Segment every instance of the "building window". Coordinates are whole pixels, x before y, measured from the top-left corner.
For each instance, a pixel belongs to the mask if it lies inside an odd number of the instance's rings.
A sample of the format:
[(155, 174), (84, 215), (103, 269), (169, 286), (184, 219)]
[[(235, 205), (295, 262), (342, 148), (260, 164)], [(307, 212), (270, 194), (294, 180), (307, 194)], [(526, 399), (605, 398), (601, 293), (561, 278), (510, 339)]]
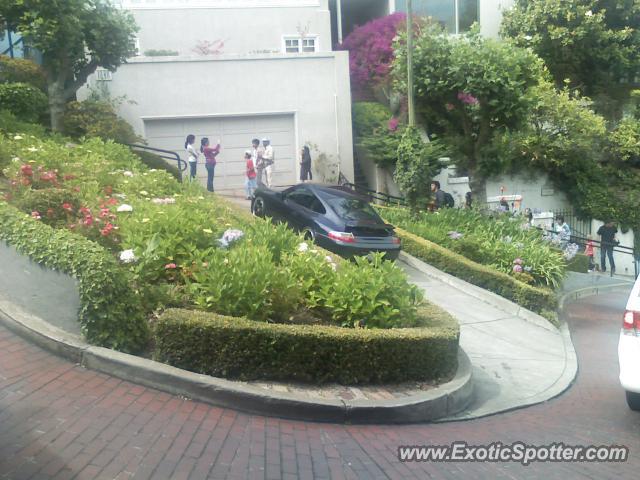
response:
[(98, 68), (95, 72), (95, 77), (97, 81), (111, 81), (112, 79), (112, 72), (106, 69), (102, 68)]
[(284, 38), (284, 51), (287, 53), (312, 53), (318, 51), (318, 40), (317, 36), (288, 36)]
[[(474, 22), (479, 22), (479, 0), (416, 0), (414, 3), (414, 13), (418, 15), (429, 16), (438, 22), (450, 33), (456, 34), (468, 31)], [(396, 0), (396, 11), (406, 12), (406, 0)]]

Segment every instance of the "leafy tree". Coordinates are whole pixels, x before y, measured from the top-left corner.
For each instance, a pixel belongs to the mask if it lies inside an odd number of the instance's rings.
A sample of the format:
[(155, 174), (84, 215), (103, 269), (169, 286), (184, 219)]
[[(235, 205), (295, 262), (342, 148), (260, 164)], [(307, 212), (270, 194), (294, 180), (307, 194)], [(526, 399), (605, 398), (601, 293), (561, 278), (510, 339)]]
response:
[(384, 167), (395, 167), (398, 155), (398, 148), (405, 128), (391, 113), (384, 105), (374, 102), (356, 102), (353, 106), (353, 122), (355, 142), (357, 146), (365, 150), (368, 157), (378, 165)]
[(425, 142), (418, 128), (409, 126), (405, 130), (398, 148), (398, 156), (394, 178), (400, 189), (404, 193), (405, 197), (411, 208), (415, 209), (430, 196), (430, 183), (434, 176), (438, 174), (441, 168), (439, 161), (446, 153), (446, 149), (438, 142)]
[[(455, 147), (454, 158), (459, 170), (468, 172), (474, 197), (481, 204), (486, 197), (485, 182), (482, 173), (483, 151), (502, 130), (520, 127), (528, 111), (528, 89), (538, 84), (545, 75), (544, 67), (541, 59), (527, 49), (517, 47), (510, 43), (482, 38), (477, 30), (466, 35), (457, 37), (445, 35), (440, 26), (425, 24), (417, 35), (414, 56), (414, 63), (417, 109), (427, 121), (431, 131), (444, 135), (446, 142)], [(399, 41), (394, 71), (401, 89), (406, 92), (406, 47)]]
[(0, 21), (6, 28), (20, 32), (31, 47), (37, 49), (42, 55), (42, 66), (46, 76), (52, 130), (59, 131), (62, 127), (62, 120), (66, 102), (74, 98), (77, 90), (86, 83), (88, 77), (99, 67), (114, 70), (134, 53), (134, 34), (137, 28), (131, 15), (103, 0), (0, 0)]
[(393, 42), (399, 30), (406, 22), (406, 15), (402, 13), (396, 13), (388, 16), (373, 20), (353, 30), (337, 48), (349, 51), (351, 82), (355, 97), (360, 98), (370, 97), (374, 89), (381, 86), (383, 90), (387, 86), (389, 74), (394, 57)]
[(546, 63), (558, 86), (563, 86), (566, 79), (573, 88), (579, 88), (582, 93), (593, 97), (604, 92), (610, 95), (612, 87), (632, 80), (640, 71), (640, 0), (541, 0), (535, 1), (517, 0), (513, 9), (505, 13), (502, 28), (503, 35), (511, 38), (520, 46), (532, 48)]

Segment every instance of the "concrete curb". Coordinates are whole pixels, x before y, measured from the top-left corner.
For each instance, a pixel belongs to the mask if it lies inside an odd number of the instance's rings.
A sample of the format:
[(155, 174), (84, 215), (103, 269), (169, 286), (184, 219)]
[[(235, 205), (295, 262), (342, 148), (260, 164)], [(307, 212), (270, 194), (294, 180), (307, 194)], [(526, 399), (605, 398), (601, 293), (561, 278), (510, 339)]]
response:
[(410, 255), (404, 252), (400, 252), (399, 260), (404, 262), (428, 276), (453, 287), (475, 298), (498, 308), (509, 314), (520, 318), (528, 322), (548, 330), (557, 331), (557, 329), (553, 324), (543, 317), (499, 295), (467, 282), (461, 279), (441, 271), (417, 258)]
[(563, 294), (559, 301), (559, 310), (562, 311), (566, 302), (568, 301), (575, 300), (589, 296), (594, 296), (614, 290), (625, 288), (631, 290), (634, 284), (629, 282), (621, 283), (598, 286), (586, 287)]
[(282, 392), (271, 392), (243, 383), (198, 374), (170, 366), (151, 360), (87, 344), (79, 337), (60, 330), (42, 319), (28, 313), (12, 303), (0, 298), (0, 322), (20, 336), (53, 353), (85, 367), (145, 386), (219, 406), (257, 414), (300, 420), (358, 424), (369, 423), (406, 423), (425, 422), (452, 415), (464, 409), (472, 400), (473, 388), (471, 363), (464, 351), (459, 348), (457, 373), (451, 381), (416, 396), (381, 401), (359, 400), (348, 401), (328, 400), (323, 401), (306, 399)]

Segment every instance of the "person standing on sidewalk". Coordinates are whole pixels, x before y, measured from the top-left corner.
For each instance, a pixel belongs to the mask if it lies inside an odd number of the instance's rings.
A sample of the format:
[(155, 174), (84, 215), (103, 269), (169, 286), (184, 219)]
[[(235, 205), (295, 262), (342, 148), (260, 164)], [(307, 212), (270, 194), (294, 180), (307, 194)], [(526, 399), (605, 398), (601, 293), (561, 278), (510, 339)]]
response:
[(194, 146), (196, 135), (190, 134), (186, 137), (185, 146), (185, 150), (187, 154), (187, 161), (189, 165), (190, 169), (190, 177), (192, 181), (196, 178), (197, 170), (197, 165), (199, 154)]
[(255, 137), (252, 141), (252, 147), (251, 151), (253, 164), (256, 171), (256, 179), (257, 185), (263, 185), (263, 174), (264, 168), (262, 158), (262, 154), (263, 152), (260, 146), (260, 140)]
[(597, 233), (601, 239), (601, 270), (606, 273), (606, 258), (608, 255), (611, 271), (611, 276), (615, 275), (615, 264), (613, 254), (613, 249), (618, 243), (615, 238), (618, 231), (614, 222), (608, 221), (598, 229)]
[(205, 165), (208, 174), (207, 179), (207, 190), (210, 192), (214, 192), (214, 183), (215, 167), (217, 162), (216, 159), (217, 156), (220, 152), (220, 139), (215, 147), (211, 147), (210, 144), (209, 139), (205, 137), (201, 141), (201, 151), (204, 155), (206, 161)]
[(270, 139), (266, 138), (262, 140), (264, 151), (262, 155), (262, 159), (264, 167), (264, 171), (266, 178), (266, 185), (269, 189), (272, 187), (274, 162), (275, 162), (275, 158), (273, 146), (271, 144)]
[(304, 146), (301, 152), (301, 158), (300, 167), (301, 167), (300, 180), (305, 183), (308, 180), (312, 180), (311, 163), (311, 159), (310, 150), (308, 146)]
[(246, 151), (244, 157), (246, 164), (246, 178), (245, 183), (246, 195), (246, 199), (252, 199), (254, 195), (255, 191), (257, 187), (256, 178), (257, 175), (253, 161), (253, 155), (251, 151)]
[(593, 272), (595, 268), (594, 255), (594, 244), (591, 235), (587, 235), (587, 241), (585, 247), (585, 254), (588, 258), (589, 263), (588, 266), (588, 272)]
[(430, 189), (434, 196), (434, 210), (438, 210), (446, 206), (446, 199), (445, 192), (441, 189), (441, 185), (439, 181), (431, 181)]

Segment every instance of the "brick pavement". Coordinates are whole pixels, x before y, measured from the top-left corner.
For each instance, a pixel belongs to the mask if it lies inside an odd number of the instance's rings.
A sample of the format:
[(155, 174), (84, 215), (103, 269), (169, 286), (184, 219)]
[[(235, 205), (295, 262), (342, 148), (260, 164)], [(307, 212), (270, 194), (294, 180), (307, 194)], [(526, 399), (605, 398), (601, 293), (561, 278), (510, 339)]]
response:
[[(468, 422), (402, 426), (349, 426), (300, 422), (249, 415), (194, 402), (87, 370), (49, 354), (0, 327), (0, 479), (141, 479), (348, 478), (394, 478), (510, 479), (637, 478), (640, 467), (640, 413), (628, 411), (617, 378), (616, 347), (624, 296), (616, 294), (585, 299), (569, 308), (568, 314), (581, 367), (575, 386), (559, 398), (531, 408)], [(446, 464), (422, 463), (402, 464), (395, 459), (398, 444), (446, 444), (460, 439), (475, 444), (522, 441), (538, 444), (562, 441), (568, 444), (626, 444), (632, 451), (628, 464), (536, 464), (526, 467), (515, 464), (466, 463)]]

